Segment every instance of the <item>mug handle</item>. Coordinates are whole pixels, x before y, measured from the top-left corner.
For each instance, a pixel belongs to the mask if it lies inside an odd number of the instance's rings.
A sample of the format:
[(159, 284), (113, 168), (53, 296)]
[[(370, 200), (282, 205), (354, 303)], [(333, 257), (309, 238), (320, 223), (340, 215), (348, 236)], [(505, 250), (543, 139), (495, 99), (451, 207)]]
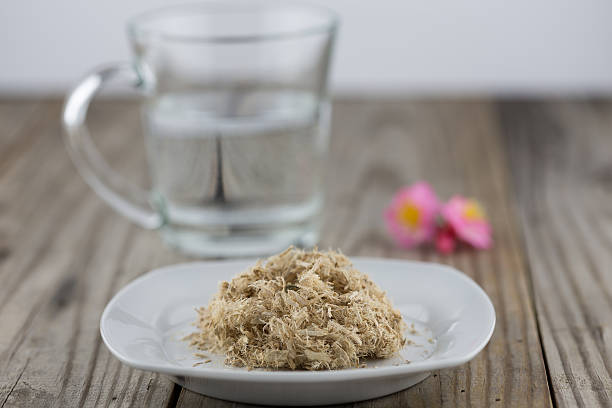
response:
[(139, 74), (131, 64), (124, 63), (105, 66), (94, 71), (84, 78), (68, 95), (63, 108), (62, 119), (64, 131), (64, 140), (71, 157), (80, 174), (95, 192), (117, 211), (142, 227), (149, 229), (156, 229), (163, 225), (163, 217), (153, 210), (150, 193), (130, 182), (111, 169), (94, 145), (85, 124), (86, 115), (91, 101), (101, 88), (114, 78), (137, 78), (133, 84), (135, 88), (143, 84)]

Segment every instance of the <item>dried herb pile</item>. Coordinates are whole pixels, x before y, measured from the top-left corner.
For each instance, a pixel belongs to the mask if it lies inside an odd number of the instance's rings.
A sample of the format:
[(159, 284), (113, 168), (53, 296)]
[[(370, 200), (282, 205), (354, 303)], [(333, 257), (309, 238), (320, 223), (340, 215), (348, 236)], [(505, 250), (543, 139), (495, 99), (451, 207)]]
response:
[(304, 251), (291, 247), (283, 252), (258, 263), (227, 282), (222, 282), (218, 292), (208, 306), (198, 309), (197, 332), (190, 336), (191, 344), (199, 349), (226, 354), (226, 364), (251, 368), (320, 370), (358, 367), (363, 358), (387, 358), (400, 350), (406, 342), (403, 336), (405, 325), (399, 312), (394, 309), (382, 290), (364, 274), (355, 269), (347, 257), (337, 252)]

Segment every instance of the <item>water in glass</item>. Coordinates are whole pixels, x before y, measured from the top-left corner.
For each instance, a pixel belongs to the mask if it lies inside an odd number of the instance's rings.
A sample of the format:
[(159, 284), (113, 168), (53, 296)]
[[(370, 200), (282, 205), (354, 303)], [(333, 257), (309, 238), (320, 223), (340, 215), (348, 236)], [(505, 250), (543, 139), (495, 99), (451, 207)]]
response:
[[(269, 253), (283, 249), (289, 242), (308, 247), (316, 242), (318, 217), (322, 204), (322, 180), (329, 133), (329, 104), (308, 92), (268, 89), (238, 89), (234, 88), (165, 95), (151, 99), (144, 107), (146, 138), (154, 192), (159, 210), (165, 218), (163, 234), (167, 241), (186, 250), (201, 253), (203, 249), (219, 256)], [(240, 247), (241, 254), (234, 253)]]

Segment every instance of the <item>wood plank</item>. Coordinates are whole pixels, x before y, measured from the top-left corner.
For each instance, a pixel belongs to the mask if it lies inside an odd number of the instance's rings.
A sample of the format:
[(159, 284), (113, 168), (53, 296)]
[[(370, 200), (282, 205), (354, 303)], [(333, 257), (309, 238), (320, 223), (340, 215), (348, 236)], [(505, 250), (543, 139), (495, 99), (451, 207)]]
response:
[[(0, 131), (0, 175), (9, 168), (13, 161), (22, 155), (24, 151), (28, 149), (32, 137), (35, 137), (36, 133), (34, 130), (41, 122), (39, 115), (42, 113), (40, 103), (33, 101), (23, 101), (16, 103), (9, 103), (0, 101), (0, 122), (2, 125)], [(28, 130), (22, 128), (26, 126), (32, 127)]]
[[(487, 103), (342, 103), (336, 104), (329, 190), (330, 203), (326, 210), (322, 246), (340, 247), (351, 255), (369, 255), (431, 260), (454, 264), (476, 279), (490, 294), (498, 312), (498, 325), (490, 346), (467, 366), (437, 372), (416, 387), (378, 400), (353, 406), (545, 406), (550, 404), (523, 259), (507, 183), (506, 165), (499, 143), (500, 134), (493, 107)], [(26, 140), (10, 153), (10, 162), (0, 174), (0, 248), (5, 248), (0, 268), (0, 405), (11, 406), (119, 405), (156, 406), (173, 405), (177, 388), (164, 378), (124, 367), (100, 344), (98, 318), (109, 297), (132, 278), (154, 267), (186, 259), (162, 246), (156, 234), (137, 229), (106, 207), (82, 182), (67, 159), (59, 135), (59, 103), (43, 103), (32, 120), (13, 127), (13, 140)], [(420, 178), (428, 179), (445, 198), (455, 192), (478, 196), (491, 211), (496, 234), (496, 249), (481, 254), (464, 252), (443, 258), (427, 250), (407, 252), (394, 249), (380, 222), (380, 214), (391, 194), (400, 186)], [(102, 147), (121, 171), (143, 182), (141, 144), (124, 136), (138, 133), (138, 114), (130, 103), (99, 104), (92, 113), (91, 126)], [(183, 391), (178, 398), (178, 406), (228, 406), (232, 404)], [(609, 347), (609, 332), (602, 330), (602, 345)], [(0, 134), (7, 126), (0, 120)]]
[(609, 266), (612, 260), (612, 225), (610, 221), (612, 192), (612, 106), (607, 103), (504, 103), (499, 106), (500, 118), (520, 206), (521, 219), (525, 233), (527, 253), (533, 279), (537, 313), (555, 400), (559, 406), (612, 407), (612, 276)]
[[(101, 344), (98, 322), (102, 309), (113, 293), (130, 280), (151, 268), (184, 259), (163, 247), (156, 234), (138, 229), (106, 207), (81, 180), (68, 159), (61, 141), (58, 121), (60, 104), (46, 102), (32, 123), (23, 127), (21, 138), (29, 141), (11, 155), (11, 164), (1, 176), (0, 203), (7, 203), (0, 215), (0, 236), (7, 249), (0, 266), (0, 328), (0, 406), (74, 406), (79, 405), (164, 406), (173, 401), (173, 384), (164, 377), (127, 368), (114, 359)], [(141, 156), (142, 145), (124, 137), (126, 133), (137, 133), (138, 114), (134, 106), (112, 103), (93, 108), (91, 124), (94, 134), (98, 133), (102, 149), (117, 159), (119, 170), (128, 174), (143, 174), (134, 158)]]
[[(390, 407), (401, 406), (424, 407), (476, 406), (538, 407), (551, 405), (534, 313), (530, 298), (529, 281), (522, 250), (523, 245), (517, 227), (499, 126), (494, 104), (484, 103), (347, 102), (335, 104), (327, 206), (325, 210), (322, 247), (338, 247), (350, 255), (363, 255), (428, 260), (455, 265), (477, 281), (491, 297), (497, 312), (497, 326), (490, 345), (470, 363), (455, 369), (437, 371), (425, 381), (412, 388), (381, 399), (348, 405), (354, 407)], [(429, 180), (445, 199), (455, 192), (478, 198), (489, 211), (495, 232), (495, 247), (490, 251), (478, 253), (466, 250), (450, 256), (439, 256), (430, 250), (404, 251), (396, 248), (385, 233), (381, 215), (392, 194), (401, 186), (420, 179)], [(241, 407), (246, 405), (226, 403), (183, 390), (177, 403), (179, 407), (205, 406), (226, 407)]]

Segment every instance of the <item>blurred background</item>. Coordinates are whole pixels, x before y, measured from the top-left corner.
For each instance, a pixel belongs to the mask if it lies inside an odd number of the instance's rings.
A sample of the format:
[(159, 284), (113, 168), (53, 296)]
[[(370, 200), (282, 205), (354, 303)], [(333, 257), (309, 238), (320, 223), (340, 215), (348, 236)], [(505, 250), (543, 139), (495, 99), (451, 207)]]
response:
[[(334, 94), (344, 96), (434, 96), (473, 95), (524, 96), (577, 95), (604, 96), (612, 93), (612, 2), (601, 0), (574, 1), (570, 0), (518, 0), (512, 1), (468, 0), (453, 2), (439, 0), (419, 1), (380, 0), (376, 1), (329, 0), (313, 2), (335, 9), (341, 16), (342, 24), (334, 62), (332, 83)], [(44, 1), (25, 0), (0, 2), (0, 96), (61, 95), (86, 72), (98, 64), (129, 59), (129, 51), (125, 33), (125, 23), (130, 16), (155, 7), (186, 2), (155, 0), (98, 0), (90, 1), (64, 0)]]

